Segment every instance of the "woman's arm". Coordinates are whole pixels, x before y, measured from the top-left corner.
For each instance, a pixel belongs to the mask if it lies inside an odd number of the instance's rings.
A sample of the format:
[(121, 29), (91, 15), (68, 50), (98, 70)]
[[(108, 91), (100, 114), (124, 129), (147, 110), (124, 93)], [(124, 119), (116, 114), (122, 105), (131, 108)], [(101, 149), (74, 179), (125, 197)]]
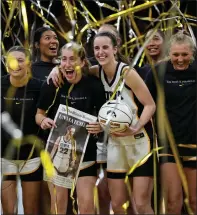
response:
[(132, 126), (127, 128), (125, 132), (116, 132), (112, 134), (115, 136), (120, 137), (133, 135), (139, 132), (144, 126), (152, 117), (156, 109), (156, 106), (154, 101), (146, 85), (139, 75), (138, 75), (136, 71), (132, 69), (132, 70), (125, 72), (125, 82), (128, 87), (130, 87), (133, 92), (139, 101), (143, 104), (144, 108), (139, 119), (139, 120), (136, 125)]
[(62, 83), (63, 85), (64, 83), (63, 79), (60, 69), (61, 69), (60, 66), (55, 66), (57, 67), (54, 67), (47, 78), (47, 84), (51, 83), (50, 82), (50, 80), (51, 78), (53, 83), (56, 87), (60, 87)]
[(154, 113), (156, 109), (156, 106), (154, 101), (146, 85), (139, 75), (137, 73), (135, 70), (131, 70), (125, 73), (125, 83), (131, 88), (133, 92), (144, 107), (143, 111), (139, 119), (139, 123), (141, 128), (150, 120)]
[(47, 109), (48, 111), (50, 107), (53, 103), (56, 97), (56, 90), (55, 86), (51, 84), (49, 85), (48, 86), (46, 82), (44, 82), (41, 89), (40, 94), (37, 105), (37, 112), (35, 118), (37, 124), (44, 130), (49, 128), (56, 127), (56, 126), (53, 120), (47, 117), (46, 115)]
[[(54, 67), (47, 78), (47, 84), (49, 84), (51, 78), (53, 83), (56, 87), (57, 87), (61, 86), (63, 83), (64, 85), (64, 83), (61, 72), (60, 69), (61, 71), (61, 67), (59, 66), (55, 66), (57, 67)], [(99, 69), (98, 65), (94, 65), (96, 66), (91, 66), (89, 69), (89, 73), (92, 75), (99, 77)]]
[(47, 117), (46, 116), (46, 111), (41, 109), (37, 109), (37, 112), (35, 117), (36, 121), (37, 124), (44, 130), (54, 127), (56, 128), (57, 127), (54, 121), (51, 119)]

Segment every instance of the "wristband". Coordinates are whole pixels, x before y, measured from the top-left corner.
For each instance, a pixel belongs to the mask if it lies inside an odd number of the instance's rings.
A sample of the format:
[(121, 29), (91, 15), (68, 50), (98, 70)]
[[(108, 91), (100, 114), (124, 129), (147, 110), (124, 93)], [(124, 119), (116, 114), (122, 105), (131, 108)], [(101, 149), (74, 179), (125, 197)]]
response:
[(41, 120), (40, 125), (41, 127), (42, 122), (48, 117), (45, 117)]

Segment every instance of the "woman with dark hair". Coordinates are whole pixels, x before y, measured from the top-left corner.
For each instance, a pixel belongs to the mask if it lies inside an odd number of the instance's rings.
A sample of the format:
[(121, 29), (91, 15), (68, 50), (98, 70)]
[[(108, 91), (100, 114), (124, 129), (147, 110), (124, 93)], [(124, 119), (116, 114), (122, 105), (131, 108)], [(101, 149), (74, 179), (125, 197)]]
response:
[[(45, 81), (49, 74), (53, 67), (54, 68), (57, 64), (57, 59), (59, 48), (59, 43), (57, 35), (55, 31), (49, 27), (44, 26), (37, 29), (34, 34), (32, 48), (33, 61), (32, 68), (32, 76), (40, 80)], [(42, 184), (41, 209), (41, 213), (44, 214), (48, 214), (51, 208), (47, 205), (50, 205), (50, 196), (46, 182), (43, 181)], [(46, 143), (48, 135), (48, 131), (41, 131), (39, 133), (39, 137), (44, 141), (44, 145)]]
[[(56, 87), (50, 80), (50, 84), (44, 83), (43, 88), (42, 86), (36, 117), (37, 124), (44, 130), (56, 126), (53, 120), (60, 104), (66, 105), (68, 100), (68, 105), (81, 111), (92, 114), (96, 111), (97, 115), (100, 108), (105, 102), (105, 95), (103, 87), (98, 79), (84, 73), (88, 73), (88, 65), (83, 47), (73, 42), (70, 42), (63, 46), (61, 50), (61, 71), (64, 81), (63, 85), (58, 92)], [(94, 214), (94, 200), (93, 189), (95, 185), (97, 173), (96, 158), (96, 146), (97, 138), (93, 135), (102, 131), (98, 122), (88, 124), (87, 129), (90, 134), (91, 134), (87, 146), (76, 187), (77, 192), (78, 204), (80, 214)], [(57, 200), (57, 209), (59, 214), (66, 214), (68, 195), (68, 189), (56, 185), (49, 182), (49, 187), (51, 194), (51, 213), (55, 214), (55, 203)], [(75, 84), (69, 96), (67, 95), (72, 84)], [(46, 115), (46, 110), (50, 107), (53, 102), (49, 115)], [(53, 187), (56, 186), (57, 196), (54, 196)], [(82, 72), (78, 71), (80, 67)], [(55, 97), (55, 101), (53, 101)]]
[[(160, 60), (164, 60), (162, 59), (164, 56), (164, 42), (165, 36), (163, 32), (159, 29), (157, 29), (155, 33), (151, 36), (151, 38), (146, 46), (146, 50), (145, 50), (150, 57), (152, 62), (149, 62), (142, 67), (141, 66), (138, 70), (138, 73), (144, 81), (146, 78), (146, 76), (151, 68), (150, 64), (149, 63), (157, 64)], [(150, 36), (153, 33), (154, 29), (150, 29), (146, 34), (145, 36), (145, 40), (147, 40)]]
[[(158, 28), (152, 37), (149, 42), (146, 46), (146, 49), (152, 60), (154, 64), (158, 63), (162, 58), (164, 55), (164, 40), (165, 36), (163, 32), (159, 29)], [(152, 29), (146, 33), (145, 39), (147, 39), (152, 34), (154, 30)]]
[[(132, 126), (122, 133), (114, 133), (109, 136), (107, 148), (107, 170), (108, 184), (111, 197), (113, 211), (116, 214), (124, 213), (122, 206), (127, 200), (127, 194), (124, 182), (125, 174), (131, 167), (136, 162), (142, 158), (149, 152), (152, 141), (152, 127), (147, 129), (146, 125), (150, 120), (155, 110), (155, 105), (151, 96), (145, 84), (134, 69), (130, 69), (128, 65), (122, 62), (117, 61), (115, 57), (117, 52), (117, 41), (113, 34), (109, 32), (99, 32), (94, 39), (94, 53), (99, 65), (92, 67), (91, 72), (98, 76), (104, 85), (106, 97), (107, 101), (110, 98), (118, 84), (122, 74), (125, 79), (125, 85), (122, 92), (121, 97), (131, 108), (131, 109), (136, 111), (135, 119)], [(134, 172), (130, 177), (133, 187), (133, 198), (131, 202), (135, 201), (137, 212), (142, 214), (145, 213), (153, 213), (150, 202), (152, 191), (151, 178), (144, 175), (145, 169), (141, 169), (135, 176)], [(133, 99), (134, 94), (143, 106), (142, 113), (138, 113), (136, 104)], [(137, 148), (131, 149), (133, 145), (139, 148), (139, 144), (141, 149), (139, 152)], [(119, 88), (117, 88), (116, 97), (119, 95)], [(139, 168), (145, 164), (147, 160), (138, 167)], [(139, 140), (138, 144), (133, 143)], [(122, 152), (126, 150), (126, 154)]]
[(32, 66), (32, 76), (41, 80), (45, 80), (54, 66), (58, 64), (56, 59), (58, 54), (59, 47), (59, 43), (57, 35), (54, 30), (48, 27), (41, 27), (36, 30), (34, 35), (33, 50), (33, 56), (34, 62)]
[(1, 200), (4, 214), (16, 214), (17, 202), (17, 174), (21, 180), (24, 212), (26, 214), (39, 214), (40, 198), (40, 186), (43, 176), (39, 154), (30, 142), (25, 138), (29, 135), (37, 135), (39, 127), (35, 124), (35, 116), (37, 108), (37, 103), (42, 82), (30, 77), (31, 67), (31, 61), (30, 52), (24, 48), (19, 46), (13, 46), (8, 52), (6, 58), (6, 65), (9, 74), (1, 78), (1, 112), (8, 112), (10, 115), (13, 121), (23, 133), (20, 148), (16, 147), (13, 143), (12, 148), (14, 152), (9, 158), (7, 157), (6, 150), (12, 138), (5, 130), (1, 129), (1, 171), (3, 178), (1, 189)]
[[(164, 91), (165, 101), (164, 107), (166, 110), (175, 140), (176, 146), (178, 150), (178, 155), (181, 161), (188, 185), (189, 197), (189, 203), (195, 215), (196, 213), (196, 178), (197, 174), (196, 165), (196, 145), (197, 141), (196, 134), (196, 71), (197, 63), (195, 59), (196, 49), (191, 37), (186, 35), (179, 31), (178, 33), (172, 36), (169, 43), (169, 60), (158, 64), (155, 68), (157, 77)], [(158, 130), (158, 145), (165, 147), (159, 153), (159, 157), (161, 177), (161, 181), (164, 193), (167, 199), (166, 212), (168, 214), (181, 214), (181, 210), (183, 202), (183, 198), (182, 185), (178, 169), (171, 146), (168, 141), (161, 138), (160, 130)], [(150, 71), (147, 76), (147, 84), (152, 95), (155, 100), (159, 99), (152, 71)], [(160, 117), (157, 120), (158, 126), (160, 122)]]

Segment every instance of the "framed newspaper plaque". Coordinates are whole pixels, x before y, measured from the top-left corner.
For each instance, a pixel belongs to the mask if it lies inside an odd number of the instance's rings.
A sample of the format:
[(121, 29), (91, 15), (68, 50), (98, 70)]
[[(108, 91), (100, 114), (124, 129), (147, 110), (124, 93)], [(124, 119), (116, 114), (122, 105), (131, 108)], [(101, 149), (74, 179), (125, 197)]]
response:
[(47, 142), (46, 149), (49, 153), (53, 164), (55, 169), (55, 174), (52, 178), (48, 178), (44, 172), (44, 180), (51, 182), (56, 185), (71, 189), (78, 176), (89, 138), (89, 135), (87, 131), (86, 126), (89, 122), (94, 122), (98, 119), (96, 117), (75, 109), (70, 107), (67, 108), (65, 105), (60, 104), (54, 120), (58, 128), (52, 128), (49, 135)]

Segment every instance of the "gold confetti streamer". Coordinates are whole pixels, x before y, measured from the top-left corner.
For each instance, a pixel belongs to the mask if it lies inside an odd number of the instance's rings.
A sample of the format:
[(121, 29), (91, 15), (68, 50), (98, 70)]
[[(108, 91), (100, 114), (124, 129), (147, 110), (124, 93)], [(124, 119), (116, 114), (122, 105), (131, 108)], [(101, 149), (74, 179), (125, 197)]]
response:
[(28, 20), (27, 15), (26, 8), (24, 0), (21, 0), (22, 17), (23, 17), (24, 28), (25, 40), (25, 46), (24, 44), (25, 48), (27, 48), (28, 50), (29, 46), (29, 40), (28, 25)]
[(100, 20), (95, 23), (86, 24), (81, 30), (77, 38), (77, 41), (81, 41), (81, 38), (84, 32), (91, 27), (93, 27), (98, 26), (107, 22), (108, 22), (112, 21), (116, 19), (120, 16), (125, 16), (129, 14), (130, 13), (138, 12), (145, 9), (150, 7), (156, 4), (159, 4), (163, 2), (165, 0), (156, 0), (158, 1), (153, 1), (136, 6), (132, 8), (130, 8), (126, 10), (121, 11), (115, 14), (107, 16), (107, 17), (102, 20)]
[[(78, 35), (77, 39), (81, 44), (81, 39), (84, 32), (88, 29), (92, 28), (96, 28), (102, 24), (115, 20), (119, 17), (125, 20), (133, 18), (133, 29), (135, 24), (135, 19), (145, 20), (151, 22), (160, 22), (160, 20), (163, 20), (160, 25), (160, 29), (165, 32), (170, 31), (172, 32), (174, 28), (178, 27), (182, 27), (187, 28), (191, 31), (190, 25), (191, 26), (197, 27), (196, 21), (197, 21), (196, 17), (186, 14), (183, 15), (178, 9), (175, 14), (174, 19), (177, 19), (177, 23), (173, 23), (172, 25), (167, 25), (167, 20), (173, 18), (171, 13), (164, 11), (165, 6), (164, 4), (165, 0), (151, 1), (147, 1), (135, 7), (137, 0), (129, 1), (128, 8), (125, 0), (123, 5), (126, 9), (121, 8), (121, 11), (105, 3), (96, 2), (99, 7), (101, 14), (102, 12), (101, 8), (106, 8), (116, 13), (106, 17), (101, 17), (101, 20), (96, 20), (88, 10), (86, 7), (82, 7), (83, 11), (80, 11), (75, 5), (75, 1), (69, 2), (71, 1), (62, 1), (64, 8), (65, 2), (68, 2), (69, 7), (65, 8), (65, 12), (68, 16), (70, 20), (76, 20), (76, 27), (78, 30), (77, 19), (77, 12), (88, 22), (81, 30), (79, 34), (75, 30), (75, 35)], [(20, 28), (18, 34), (13, 34), (13, 27), (15, 26), (15, 22), (10, 26), (12, 20), (16, 19), (18, 15), (23, 18), (21, 25), (23, 27), (25, 36), (25, 46), (28, 46), (29, 39), (28, 30), (28, 24), (26, 8), (25, 2), (26, 1), (22, 0), (22, 2), (18, 1), (7, 0), (6, 3), (8, 3), (9, 8), (9, 12), (8, 17), (4, 7), (4, 2), (2, 3), (2, 7), (6, 23), (1, 43), (2, 51), (5, 55), (4, 38), (12, 36), (12, 40), (16, 39), (16, 41), (21, 42), (17, 40), (17, 38), (20, 32)], [(46, 23), (50, 26), (54, 28), (60, 36), (70, 42), (69, 34), (65, 32), (58, 23), (58, 20), (50, 14), (60, 30), (57, 29), (55, 25), (47, 20), (42, 11), (48, 11), (40, 6), (41, 13), (39, 12), (32, 6), (32, 11), (38, 16)], [(138, 45), (138, 41), (142, 41), (145, 35), (141, 35), (135, 28), (135, 32), (138, 36), (128, 41), (125, 40), (123, 45), (122, 45), (121, 49), (125, 49), (125, 53), (127, 54), (133, 53), (133, 49)], [(189, 206), (187, 183), (183, 174), (180, 179), (183, 181), (184, 192), (186, 193), (184, 201), (186, 204), (188, 212), (192, 214), (192, 212)], [(152, 18), (152, 7), (157, 4), (162, 4), (162, 13), (156, 18)], [(148, 9), (149, 13), (149, 17), (145, 17), (135, 16), (134, 13), (145, 9)], [(15, 69), (17, 66), (15, 59), (6, 64)], [(172, 137), (171, 142), (173, 142), (173, 134), (168, 126), (167, 122), (163, 122), (166, 124), (166, 130), (168, 130), (168, 137), (171, 133)], [(99, 210), (99, 203), (96, 197), (97, 194), (95, 190), (95, 209)], [(140, 64), (141, 66), (144, 60), (145, 53), (144, 51), (140, 59)], [(126, 214), (128, 206), (128, 201), (123, 206)], [(159, 87), (158, 91), (159, 96), (162, 96), (162, 87)], [(19, 139), (14, 142), (20, 148), (21, 143)], [(177, 8), (180, 9), (180, 0), (176, 2)], [(14, 94), (13, 88), (9, 90), (9, 95)], [(158, 102), (161, 106), (164, 105), (162, 99)], [(163, 199), (162, 205), (166, 205), (165, 199), (165, 195)], [(183, 173), (180, 165), (179, 168), (180, 175)], [(76, 68), (77, 73), (80, 72), (80, 68)], [(166, 113), (163, 111), (161, 111), (163, 117)], [(176, 153), (176, 147), (174, 150), (176, 155), (174, 156), (179, 156)], [(154, 202), (155, 207), (157, 207), (157, 202)], [(149, 29), (152, 23), (146, 27)], [(171, 1), (172, 5), (174, 4), (174, 1)], [(152, 155), (156, 155), (154, 151)], [(56, 193), (54, 190), (54, 194), (56, 197)], [(76, 209), (74, 214), (77, 214)], [(126, 34), (124, 33), (124, 39)], [(158, 84), (157, 80), (155, 84)], [(41, 143), (40, 147), (43, 147)], [(191, 148), (195, 147), (191, 145)], [(48, 157), (45, 154), (44, 157)], [(157, 26), (155, 30), (159, 27)], [(151, 61), (147, 58), (149, 62)], [(19, 5), (20, 2), (21, 8)], [(12, 149), (8, 147), (10, 150)], [(11, 101), (10, 106), (11, 108)], [(57, 208), (56, 213), (57, 215)]]
[(16, 11), (19, 6), (19, 1), (14, 1), (11, 3), (11, 7), (10, 12), (8, 18), (6, 22), (6, 24), (2, 39), (3, 40), (6, 35), (7, 31), (10, 26), (10, 24), (14, 15), (15, 9)]
[(43, 16), (40, 14), (42, 13), (40, 13), (34, 9), (34, 5), (32, 3), (31, 8), (31, 10), (40, 17), (43, 21), (54, 29), (55, 29), (55, 31), (67, 41), (70, 41), (69, 37), (67, 33), (65, 34), (60, 31), (50, 22)]
[(40, 155), (41, 161), (46, 173), (47, 177), (51, 178), (52, 177), (55, 175), (55, 169), (52, 163), (50, 155), (47, 151), (43, 150), (40, 152)]
[(96, 185), (94, 188), (94, 192), (93, 190), (94, 194), (94, 198), (95, 212), (96, 214), (100, 214), (99, 200), (98, 192), (98, 188)]

